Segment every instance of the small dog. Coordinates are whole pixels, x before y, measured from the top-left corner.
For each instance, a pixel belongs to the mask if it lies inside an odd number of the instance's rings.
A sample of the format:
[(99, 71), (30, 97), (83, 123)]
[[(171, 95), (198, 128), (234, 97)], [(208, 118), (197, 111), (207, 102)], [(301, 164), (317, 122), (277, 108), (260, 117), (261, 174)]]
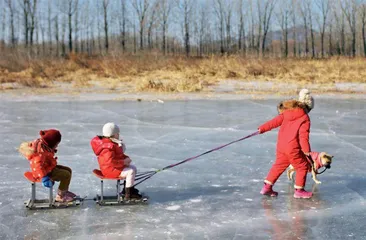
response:
[[(312, 178), (316, 184), (322, 184), (320, 183), (322, 182), (317, 179), (318, 169), (322, 168), (320, 167), (331, 168), (331, 166), (332, 160), (334, 156), (327, 154), (329, 153), (321, 152), (322, 153), (316, 152), (311, 152), (310, 154), (311, 158), (310, 158), (313, 162), (311, 165), (311, 170), (310, 169), (309, 172), (311, 171), (312, 174)], [(288, 170), (287, 171), (287, 176), (289, 180), (293, 180), (293, 175), (295, 171), (296, 171), (292, 165), (290, 165)]]

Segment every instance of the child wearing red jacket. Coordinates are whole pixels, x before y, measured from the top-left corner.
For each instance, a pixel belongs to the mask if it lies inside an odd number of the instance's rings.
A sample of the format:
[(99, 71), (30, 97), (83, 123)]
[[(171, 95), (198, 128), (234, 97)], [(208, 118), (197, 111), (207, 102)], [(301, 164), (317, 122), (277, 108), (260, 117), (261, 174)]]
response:
[[(276, 182), (282, 173), (288, 168), (290, 164), (294, 167), (296, 171), (295, 189), (294, 198), (312, 198), (312, 192), (308, 192), (304, 190), (308, 168), (308, 164), (307, 157), (311, 151), (309, 141), (310, 123), (310, 119), (307, 113), (313, 108), (314, 104), (309, 92), (305, 93), (309, 96), (302, 102), (295, 100), (284, 101), (279, 105), (280, 114), (276, 117), (260, 126), (258, 129), (261, 134), (271, 130), (275, 128), (280, 127), (277, 144), (276, 155), (276, 160), (266, 178), (264, 182), (264, 185), (260, 193), (264, 195), (268, 195), (273, 197), (278, 195), (278, 192), (273, 191), (272, 187)], [(301, 98), (301, 93), (304, 93), (305, 91), (300, 92), (300, 100)]]
[(60, 165), (57, 165), (57, 157), (54, 156), (57, 151), (58, 144), (61, 142), (61, 135), (59, 131), (55, 129), (49, 129), (40, 131), (40, 138), (37, 139), (31, 142), (25, 142), (21, 144), (19, 151), (30, 161), (30, 165), (32, 172), (33, 176), (37, 181), (38, 179), (42, 180), (42, 185), (49, 188), (53, 186), (55, 181), (59, 181), (60, 183), (57, 196), (56, 195), (55, 201), (60, 202), (68, 202), (73, 201), (76, 195), (68, 190), (71, 179), (72, 174), (72, 170), (68, 167)]
[(138, 192), (138, 190), (133, 187), (137, 170), (135, 166), (131, 164), (131, 159), (124, 153), (126, 148), (122, 140), (119, 140), (119, 135), (120, 131), (118, 126), (113, 123), (108, 123), (103, 126), (103, 136), (98, 136), (94, 137), (91, 141), (91, 146), (94, 152), (98, 158), (99, 167), (104, 176), (110, 178), (118, 178), (125, 179), (125, 183), (124, 196), (124, 200), (137, 199), (141, 199), (142, 197)]

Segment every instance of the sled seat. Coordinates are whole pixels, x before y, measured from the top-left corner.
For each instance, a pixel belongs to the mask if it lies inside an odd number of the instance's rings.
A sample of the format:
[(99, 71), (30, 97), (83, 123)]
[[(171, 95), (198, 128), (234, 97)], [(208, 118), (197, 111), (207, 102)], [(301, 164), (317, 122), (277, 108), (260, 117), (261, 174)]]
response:
[(123, 179), (119, 177), (113, 178), (111, 178), (105, 177), (101, 171), (97, 169), (94, 169), (93, 172), (95, 176), (101, 179), (114, 180), (120, 180)]
[[(96, 177), (100, 179), (101, 183), (101, 186), (100, 195), (97, 194), (96, 199), (96, 203), (100, 205), (100, 206), (111, 205), (120, 205), (124, 204), (123, 201), (123, 197), (121, 194), (120, 190), (121, 180), (125, 180), (124, 179), (120, 177), (112, 178), (105, 177), (100, 170), (94, 168), (93, 173)], [(104, 180), (115, 180), (116, 182), (116, 195), (110, 196), (104, 196), (103, 186)]]
[(25, 202), (27, 208), (30, 209), (48, 208), (53, 207), (53, 188), (52, 186), (49, 190), (49, 198), (47, 199), (36, 199), (36, 183), (40, 183), (41, 181), (41, 179), (35, 179), (32, 173), (33, 172), (26, 172), (25, 171), (24, 176), (30, 183), (31, 181), (31, 198)]
[(34, 183), (39, 182), (41, 182), (41, 179), (35, 179), (32, 173), (30, 172), (25, 172), (24, 175), (25, 178), (29, 181)]

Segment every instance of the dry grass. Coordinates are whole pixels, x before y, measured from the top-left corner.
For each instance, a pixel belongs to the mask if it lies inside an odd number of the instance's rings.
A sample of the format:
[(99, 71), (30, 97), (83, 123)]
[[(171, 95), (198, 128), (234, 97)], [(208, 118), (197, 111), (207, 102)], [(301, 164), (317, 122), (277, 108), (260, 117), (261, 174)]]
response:
[[(54, 83), (71, 83), (76, 88), (91, 87), (93, 83), (98, 82), (100, 86), (112, 90), (123, 87), (128, 83), (137, 91), (182, 92), (195, 92), (204, 90), (208, 86), (216, 84), (221, 80), (234, 79), (245, 81), (266, 81), (286, 83), (292, 83), (300, 85), (312, 84), (329, 85), (340, 82), (355, 83), (366, 83), (366, 60), (362, 58), (351, 59), (347, 58), (336, 58), (319, 60), (301, 59), (259, 59), (243, 58), (239, 56), (199, 58), (189, 58), (154, 56), (150, 55), (138, 56), (127, 55), (102, 57), (90, 57), (72, 54), (65, 59), (53, 60), (38, 60), (26, 61), (22, 58), (4, 56), (0, 60), (0, 84), (7, 83), (15, 83), (26, 87), (39, 88), (52, 87)], [(6, 57), (11, 60), (5, 61)]]

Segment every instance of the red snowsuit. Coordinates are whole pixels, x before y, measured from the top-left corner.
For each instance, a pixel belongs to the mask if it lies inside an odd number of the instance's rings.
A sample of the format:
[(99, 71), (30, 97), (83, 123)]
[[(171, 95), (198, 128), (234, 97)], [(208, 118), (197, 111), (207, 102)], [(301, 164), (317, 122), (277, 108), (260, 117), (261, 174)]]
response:
[(306, 181), (306, 176), (308, 169), (308, 162), (304, 153), (310, 153), (309, 135), (310, 129), (310, 119), (301, 103), (295, 100), (284, 101), (282, 107), (283, 107), (282, 112), (276, 117), (260, 126), (258, 129), (262, 133), (269, 131), (280, 126), (278, 137), (276, 153), (276, 160), (269, 172), (265, 182), (273, 185), (290, 164), (295, 168), (296, 172), (295, 188), (300, 189), (304, 188)]
[(121, 173), (124, 168), (124, 159), (129, 157), (124, 154), (122, 147), (118, 146), (118, 144), (113, 142), (107, 138), (96, 136), (91, 141), (91, 146), (94, 152), (98, 158), (99, 165), (101, 171), (105, 177), (114, 178), (119, 177)]

